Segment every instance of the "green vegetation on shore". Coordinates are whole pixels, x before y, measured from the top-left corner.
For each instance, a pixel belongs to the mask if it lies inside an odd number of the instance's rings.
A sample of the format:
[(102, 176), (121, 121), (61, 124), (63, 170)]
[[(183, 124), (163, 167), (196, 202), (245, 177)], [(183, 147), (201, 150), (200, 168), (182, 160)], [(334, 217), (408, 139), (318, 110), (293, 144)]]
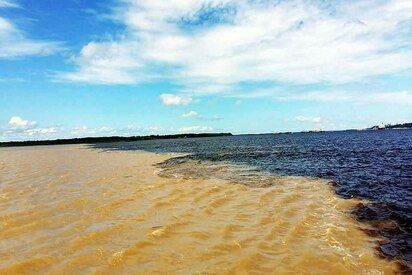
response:
[(231, 136), (231, 133), (200, 133), (198, 134), (191, 133), (187, 134), (161, 135), (140, 136), (122, 137), (123, 136), (100, 137), (94, 137), (76, 138), (66, 139), (46, 140), (24, 141), (20, 141), (0, 142), (0, 147), (21, 146), (51, 145), (74, 144), (89, 144), (98, 143), (121, 142), (126, 142), (144, 140), (166, 139), (187, 138), (215, 137), (220, 136)]

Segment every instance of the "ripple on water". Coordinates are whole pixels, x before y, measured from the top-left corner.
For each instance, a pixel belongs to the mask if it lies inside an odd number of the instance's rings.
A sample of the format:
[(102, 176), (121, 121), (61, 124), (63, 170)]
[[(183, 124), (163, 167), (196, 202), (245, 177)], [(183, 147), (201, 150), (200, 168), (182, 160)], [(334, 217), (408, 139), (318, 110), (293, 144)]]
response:
[[(186, 162), (162, 168), (158, 176), (153, 165), (166, 160), (168, 156), (139, 152), (99, 152), (92, 150), (80, 150), (75, 147), (57, 146), (52, 148), (28, 148), (24, 150), (0, 151), (0, 158), (7, 156), (10, 169), (2, 168), (7, 173), (15, 173), (16, 166), (22, 178), (3, 184), (11, 192), (32, 185), (40, 185), (47, 175), (51, 180), (65, 174), (65, 178), (51, 185), (33, 190), (35, 199), (27, 193), (13, 199), (14, 206), (22, 212), (11, 211), (8, 205), (10, 201), (0, 203), (0, 216), (8, 219), (7, 231), (0, 231), (0, 255), (6, 256), (0, 263), (0, 273), (122, 273), (229, 273), (318, 272), (339, 271), (347, 273), (397, 272), (397, 263), (376, 257), (374, 248), (377, 237), (369, 236), (359, 229), (361, 225), (351, 217), (349, 210), (358, 204), (359, 200), (345, 200), (337, 198), (326, 181), (312, 178), (282, 177), (252, 173), (253, 168), (242, 166), (222, 165), (193, 162)], [(36, 226), (25, 226), (28, 216), (35, 217)], [(37, 171), (36, 177), (29, 173), (25, 176), (25, 171)], [(186, 177), (184, 173), (191, 173), (191, 178)], [(180, 174), (179, 179), (170, 174)], [(59, 196), (47, 196), (57, 192)], [(7, 257), (11, 250), (12, 257)]]

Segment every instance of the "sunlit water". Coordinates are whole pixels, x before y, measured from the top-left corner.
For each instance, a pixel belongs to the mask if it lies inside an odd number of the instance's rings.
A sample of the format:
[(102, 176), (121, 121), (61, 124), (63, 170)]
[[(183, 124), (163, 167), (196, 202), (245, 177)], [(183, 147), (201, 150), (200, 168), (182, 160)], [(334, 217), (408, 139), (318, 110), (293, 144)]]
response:
[(298, 273), (329, 274), (393, 274), (399, 269), (397, 263), (377, 257), (375, 247), (377, 238), (367, 235), (363, 229), (368, 225), (359, 223), (349, 213), (359, 200), (338, 198), (327, 181), (311, 178), (250, 174), (251, 167), (235, 165), (220, 165), (189, 160), (177, 168), (162, 165), (171, 155), (131, 151), (104, 152), (77, 146), (53, 146), (49, 147), (8, 148), (0, 149), (0, 273), (9, 274), (39, 273), (66, 274), (80, 273), (113, 274), (123, 273), (238, 274)]

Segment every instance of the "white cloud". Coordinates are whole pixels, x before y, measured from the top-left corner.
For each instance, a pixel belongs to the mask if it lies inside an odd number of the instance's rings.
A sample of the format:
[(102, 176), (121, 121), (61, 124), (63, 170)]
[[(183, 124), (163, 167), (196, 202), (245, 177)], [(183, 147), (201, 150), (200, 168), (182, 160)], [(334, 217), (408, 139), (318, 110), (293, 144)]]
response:
[(213, 130), (214, 129), (206, 126), (189, 126), (187, 127), (182, 127), (178, 129), (179, 132), (190, 133), (205, 132)]
[(108, 126), (94, 127), (83, 126), (71, 128), (65, 128), (61, 126), (54, 126), (50, 125), (46, 127), (39, 127), (37, 123), (17, 117), (12, 117), (6, 125), (0, 127), (0, 141), (36, 140), (65, 139), (68, 138), (96, 137), (113, 136), (129, 136), (158, 134), (183, 133), (190, 133), (209, 132), (213, 130), (213, 128), (206, 126), (191, 126), (176, 128), (172, 127), (166, 128), (159, 126), (138, 127), (135, 123), (123, 128), (113, 128)]
[(12, 129), (27, 129), (35, 126), (36, 124), (36, 122), (23, 119), (21, 117), (17, 116), (14, 116), (9, 119), (8, 124), (7, 126)]
[(72, 127), (65, 128), (65, 127), (55, 125), (41, 126), (41, 127), (34, 121), (27, 120), (17, 116), (15, 116), (10, 118), (5, 125), (0, 125), (0, 141), (37, 140), (62, 139), (69, 138), (95, 137), (114, 136), (129, 136), (158, 134), (166, 134), (189, 131), (192, 132), (207, 131), (212, 129), (208, 127), (202, 126), (183, 127), (179, 130), (172, 127), (166, 128), (159, 126), (150, 126), (142, 127), (134, 123), (122, 128), (114, 128), (109, 126), (93, 127), (86, 126)]
[(192, 102), (192, 98), (188, 97), (171, 94), (161, 94), (160, 97), (164, 105), (168, 106), (179, 105), (187, 105)]
[(101, 127), (98, 129), (98, 132), (113, 132), (114, 130), (113, 128), (105, 126)]
[(104, 42), (100, 43), (94, 42), (90, 42), (82, 48), (80, 55), (70, 60), (80, 67), (79, 71), (70, 73), (60, 74), (59, 77), (64, 80), (79, 82), (84, 82), (106, 84), (129, 84), (137, 82), (141, 74), (133, 73), (133, 71), (141, 66), (139, 61), (136, 56), (133, 43), (125, 44), (114, 42)]
[(184, 113), (180, 116), (183, 118), (190, 118), (197, 117), (200, 115), (195, 111), (191, 111)]
[[(27, 37), (27, 35), (10, 20), (0, 16), (0, 59), (9, 59), (18, 57), (22, 56), (35, 55), (49, 55), (54, 53), (61, 48), (61, 43), (51, 41), (39, 40), (35, 40)], [(12, 1), (0, 0), (0, 8), (14, 8), (19, 6)]]
[(234, 91), (225, 95), (225, 97), (232, 98), (236, 98), (240, 99), (236, 101), (236, 105), (239, 105), (241, 102), (240, 98), (241, 99), (248, 99), (263, 98), (272, 96), (276, 93), (279, 92), (279, 89), (255, 89), (252, 94), (249, 90), (249, 92), (238, 92)]
[(221, 120), (221, 117), (217, 115), (213, 115), (211, 119), (213, 121), (217, 121)]
[(63, 128), (58, 127), (54, 126), (44, 127), (39, 127), (36, 121), (31, 121), (27, 119), (24, 119), (18, 116), (12, 116), (8, 121), (6, 125), (0, 127), (0, 132), (3, 136), (3, 140), (13, 140), (42, 139), (57, 138), (56, 134), (62, 133)]
[(13, 1), (5, 0), (0, 0), (0, 8), (16, 8), (20, 6)]
[[(78, 56), (73, 59), (76, 66), (75, 71), (58, 75), (66, 80), (108, 84), (133, 83), (153, 78), (165, 78), (182, 86), (181, 91), (195, 95), (228, 92), (242, 82), (270, 81), (295, 84), (318, 83), (346, 83), (372, 76), (401, 72), (412, 68), (412, 39), (410, 34), (412, 7), (411, 0), (333, 1), (327, 5), (320, 1), (239, 1), (209, 0), (171, 1), (161, 0), (147, 1), (125, 0), (122, 6), (117, 8), (111, 18), (126, 26), (122, 33), (113, 36), (121, 38), (102, 42), (93, 41), (85, 45)], [(209, 15), (209, 20), (205, 20), (205, 14)]]
[(145, 127), (145, 131), (148, 133), (153, 134), (159, 134), (159, 132), (163, 132), (165, 129), (163, 127), (157, 126), (150, 126), (146, 128)]
[(359, 91), (320, 91), (316, 92), (310, 92), (299, 94), (289, 94), (277, 95), (273, 97), (278, 100), (293, 101), (323, 101), (346, 102), (371, 103), (393, 104), (402, 105), (412, 105), (412, 91), (404, 91), (384, 92), (370, 93), (366, 94)]
[(50, 134), (58, 132), (56, 131), (58, 130), (54, 127), (50, 127), (46, 128), (41, 128), (29, 129), (25, 132), (30, 136), (38, 134)]
[(294, 118), (294, 120), (301, 122), (305, 122), (320, 123), (322, 122), (322, 119), (319, 117), (315, 116), (315, 117), (299, 115)]
[(100, 136), (115, 135), (117, 132), (117, 130), (113, 128), (107, 126), (99, 127), (92, 127), (82, 126), (80, 127), (76, 127), (70, 131), (70, 134), (75, 136), (76, 137), (96, 136)]
[(60, 126), (56, 126), (50, 125), (46, 127), (41, 127), (34, 121), (27, 120), (17, 116), (12, 116), (4, 126), (0, 126), (0, 134), (3, 140), (25, 140), (48, 139), (67, 138), (93, 136), (105, 136), (116, 135), (118, 132), (125, 135), (135, 134), (137, 130), (133, 125), (126, 128), (117, 130), (111, 127), (106, 126), (98, 127), (90, 127), (84, 126), (72, 128), (64, 128)]
[(191, 111), (181, 114), (181, 117), (184, 118), (193, 118), (202, 121), (217, 121), (222, 120), (220, 119), (222, 118), (217, 115), (216, 114), (211, 117), (206, 117), (199, 114), (198, 112), (194, 111)]

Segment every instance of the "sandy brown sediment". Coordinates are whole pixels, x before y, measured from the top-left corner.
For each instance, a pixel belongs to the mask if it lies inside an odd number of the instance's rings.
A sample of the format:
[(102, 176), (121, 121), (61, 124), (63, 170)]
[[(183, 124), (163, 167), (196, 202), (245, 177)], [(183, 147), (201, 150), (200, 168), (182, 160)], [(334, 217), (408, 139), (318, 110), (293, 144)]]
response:
[[(171, 156), (142, 152), (104, 152), (80, 146), (52, 146), (46, 147), (2, 148), (0, 154), (0, 273), (94, 273), (100, 274), (119, 273), (250, 273), (290, 273), (363, 274), (396, 273), (397, 264), (378, 257), (374, 249), (376, 238), (369, 236), (361, 230), (362, 225), (350, 217), (349, 210), (359, 201), (339, 199), (324, 180), (297, 177), (277, 177), (261, 179), (256, 181), (277, 181), (271, 187), (255, 188), (240, 184), (233, 184), (233, 178), (213, 177), (213, 173), (207, 177), (169, 177), (159, 176), (159, 168), (153, 165), (164, 161)], [(200, 170), (203, 164), (194, 162), (184, 169)]]

